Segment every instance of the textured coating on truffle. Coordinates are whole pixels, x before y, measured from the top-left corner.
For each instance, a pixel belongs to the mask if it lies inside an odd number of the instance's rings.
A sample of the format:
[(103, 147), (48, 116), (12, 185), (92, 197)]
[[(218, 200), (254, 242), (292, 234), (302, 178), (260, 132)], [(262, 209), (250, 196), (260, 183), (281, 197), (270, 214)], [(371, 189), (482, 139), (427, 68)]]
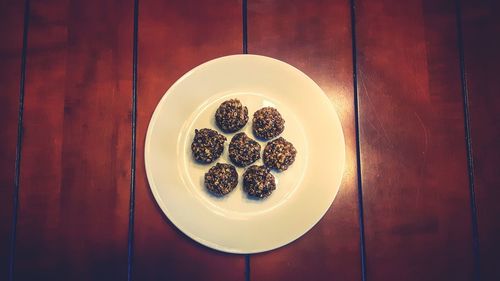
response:
[(243, 176), (243, 188), (245, 192), (249, 195), (253, 197), (260, 198), (264, 198), (269, 196), (276, 188), (275, 178), (274, 177), (269, 170), (269, 169), (264, 166), (251, 165), (245, 172)]
[(229, 157), (234, 164), (240, 167), (245, 167), (251, 164), (260, 159), (260, 152), (261, 148), (260, 144), (256, 141), (247, 136), (245, 133), (241, 132), (234, 135), (229, 145)]
[(205, 175), (204, 180), (206, 188), (212, 193), (217, 196), (223, 196), (227, 194), (233, 190), (237, 186), (238, 182), (238, 175), (236, 170), (234, 166), (230, 164), (225, 164), (217, 163), (215, 166), (211, 167)]
[(284, 171), (288, 169), (290, 165), (292, 165), (295, 159), (297, 152), (293, 144), (289, 142), (282, 137), (276, 139), (267, 143), (266, 147), (264, 148), (263, 157), (264, 164), (269, 168), (274, 169), (278, 171)]
[(255, 135), (261, 139), (268, 140), (278, 136), (284, 131), (284, 127), (285, 121), (280, 114), (277, 109), (270, 107), (264, 107), (255, 112), (253, 118), (253, 123), (252, 128)]
[(230, 133), (235, 132), (239, 130), (245, 126), (249, 119), (247, 107), (242, 105), (242, 103), (237, 99), (229, 99), (231, 100), (224, 101), (218, 108), (215, 114), (215, 117), (217, 125), (223, 132)]
[(195, 135), (191, 147), (192, 152), (194, 159), (200, 163), (207, 164), (212, 162), (218, 158), (222, 153), (224, 149), (224, 142), (227, 140), (226, 137), (214, 130), (205, 128), (199, 130), (195, 129)]

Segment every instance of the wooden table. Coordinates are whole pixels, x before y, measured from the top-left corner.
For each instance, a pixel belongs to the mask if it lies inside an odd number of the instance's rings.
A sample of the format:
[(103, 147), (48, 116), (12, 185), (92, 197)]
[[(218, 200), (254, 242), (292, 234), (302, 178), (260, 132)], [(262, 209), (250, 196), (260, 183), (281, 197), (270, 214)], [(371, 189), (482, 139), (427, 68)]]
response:
[[(500, 1), (474, 0), (352, 0), (293, 1), (281, 0), (205, 0), (94, 0), (78, 1), (2, 0), (0, 6), (0, 134), (0, 280), (433, 280), (500, 280), (500, 158), (500, 80), (497, 69), (500, 64)], [(325, 216), (311, 231), (292, 244), (270, 252), (252, 255), (231, 255), (208, 249), (187, 238), (168, 221), (153, 199), (145, 176), (143, 153), (145, 133), (152, 112), (165, 91), (181, 75), (198, 64), (223, 55), (248, 53), (274, 57), (301, 68), (322, 87), (340, 115), (347, 144), (347, 166), (339, 194)]]

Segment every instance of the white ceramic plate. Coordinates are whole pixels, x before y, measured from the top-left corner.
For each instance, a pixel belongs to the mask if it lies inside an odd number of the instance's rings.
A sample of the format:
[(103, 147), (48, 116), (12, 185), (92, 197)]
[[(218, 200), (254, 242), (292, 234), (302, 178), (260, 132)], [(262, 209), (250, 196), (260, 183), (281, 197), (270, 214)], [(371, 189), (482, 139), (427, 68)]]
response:
[[(160, 101), (151, 119), (147, 133), (145, 147), (145, 159), (146, 171), (152, 192), (157, 202), (168, 218), (184, 233), (200, 243), (217, 250), (234, 253), (255, 253), (274, 249), (294, 241), (314, 226), (326, 212), (336, 196), (341, 181), (345, 158), (344, 138), (340, 122), (332, 105), (318, 85), (301, 71), (288, 64), (268, 57), (252, 55), (235, 55), (215, 59), (192, 69), (173, 84)], [(250, 120), (243, 130), (251, 137), (251, 120), (254, 112), (263, 106), (274, 106), (280, 111), (286, 122), (283, 137), (293, 143), (298, 152), (295, 163), (286, 171), (281, 173), (273, 172), (277, 181), (277, 188), (266, 200), (249, 199), (242, 189), (241, 180), (244, 169), (238, 168), (240, 182), (236, 189), (221, 199), (213, 196), (203, 186), (204, 173), (215, 163), (207, 165), (197, 164), (192, 158), (190, 146), (194, 133), (194, 129), (206, 127), (216, 129), (214, 114), (220, 103), (230, 98), (239, 98), (249, 109)], [(227, 154), (228, 144), (233, 134), (225, 134), (228, 139), (224, 152), (218, 162), (230, 163)], [(266, 143), (260, 142), (263, 149)]]

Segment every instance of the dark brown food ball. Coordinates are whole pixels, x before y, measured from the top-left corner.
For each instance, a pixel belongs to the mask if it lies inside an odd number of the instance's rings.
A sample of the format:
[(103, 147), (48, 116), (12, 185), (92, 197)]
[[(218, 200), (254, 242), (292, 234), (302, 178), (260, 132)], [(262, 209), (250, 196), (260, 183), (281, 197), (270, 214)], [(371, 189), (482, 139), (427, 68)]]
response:
[(259, 198), (264, 198), (269, 196), (276, 187), (275, 179), (269, 170), (269, 169), (264, 166), (251, 165), (245, 172), (243, 176), (243, 189), (248, 195)]
[(211, 167), (205, 175), (204, 181), (206, 188), (216, 196), (223, 196), (227, 194), (233, 190), (237, 186), (238, 180), (238, 175), (236, 170), (234, 166), (229, 164), (225, 164), (217, 163), (215, 166)]
[(251, 164), (260, 159), (260, 153), (261, 147), (259, 143), (252, 139), (248, 137), (245, 133), (241, 132), (234, 135), (229, 145), (229, 157), (234, 164), (240, 167), (245, 167)]
[(248, 110), (246, 106), (243, 106), (241, 102), (237, 99), (229, 99), (231, 100), (224, 101), (218, 108), (215, 115), (216, 122), (219, 128), (226, 133), (230, 133), (235, 132), (239, 130), (245, 126), (249, 119), (248, 114)]
[(283, 171), (287, 170), (290, 165), (292, 165), (295, 159), (297, 152), (293, 144), (289, 142), (282, 137), (276, 139), (267, 143), (263, 153), (263, 159), (264, 163), (267, 167), (275, 169), (279, 171)]
[(253, 131), (256, 136), (262, 139), (267, 140), (271, 139), (279, 135), (284, 131), (284, 127), (285, 121), (280, 114), (277, 109), (270, 107), (265, 107), (255, 112), (253, 118)]
[(205, 128), (199, 130), (195, 129), (195, 135), (191, 147), (192, 153), (195, 160), (201, 163), (207, 164), (212, 162), (218, 158), (222, 153), (224, 149), (224, 142), (227, 140), (226, 137), (214, 130)]

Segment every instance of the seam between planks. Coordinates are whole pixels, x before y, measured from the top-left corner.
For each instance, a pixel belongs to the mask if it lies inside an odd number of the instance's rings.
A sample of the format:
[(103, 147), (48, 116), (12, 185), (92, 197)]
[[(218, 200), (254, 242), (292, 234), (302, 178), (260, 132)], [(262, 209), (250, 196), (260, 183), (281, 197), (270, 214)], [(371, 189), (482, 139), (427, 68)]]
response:
[(133, 31), (133, 52), (132, 56), (133, 61), (132, 70), (132, 101), (131, 124), (131, 159), (130, 182), (130, 191), (129, 214), (128, 244), (127, 271), (127, 279), (128, 281), (132, 280), (132, 265), (133, 261), (134, 223), (135, 201), (136, 166), (136, 138), (137, 116), (137, 72), (138, 50), (138, 11), (139, 5), (138, 0), (134, 0)]
[(247, 23), (247, 0), (243, 0), (242, 3), (242, 37), (243, 35), (242, 42), (243, 54), (248, 54), (248, 49)]
[(480, 280), (480, 270), (479, 239), (477, 217), (477, 208), (475, 196), (474, 164), (473, 162), (471, 134), (470, 123), (470, 119), (467, 78), (465, 67), (464, 49), (463, 42), (462, 16), (461, 9), (460, 0), (455, 0), (456, 8), (456, 17), (457, 39), (457, 44), (459, 56), (461, 87), (461, 93), (463, 100), (464, 122), (467, 163), (469, 184), (470, 206), (471, 210), (473, 247), (474, 267), (474, 272), (475, 280)]
[(358, 92), (357, 88), (358, 84), (357, 77), (357, 58), (356, 35), (356, 11), (355, 0), (350, 0), (351, 16), (351, 25), (352, 47), (353, 76), (354, 105), (355, 115), (355, 124), (356, 146), (357, 179), (358, 193), (359, 224), (360, 234), (360, 251), (362, 280), (367, 281), (366, 270), (366, 257), (365, 244), (364, 221), (363, 200), (362, 185), (361, 170), (360, 147), (360, 138), (359, 115), (359, 109)]
[(11, 238), (9, 256), (9, 270), (8, 277), (10, 281), (14, 280), (14, 270), (15, 250), (18, 214), (19, 196), (20, 174), (23, 133), (23, 124), (24, 102), (25, 91), (26, 69), (27, 43), (28, 38), (29, 16), (29, 0), (25, 0), (24, 7), (23, 29), (21, 61), (20, 89), (19, 94), (18, 124), (17, 133), (16, 155), (15, 162), (14, 184), (13, 203), (13, 210), (11, 232)]

